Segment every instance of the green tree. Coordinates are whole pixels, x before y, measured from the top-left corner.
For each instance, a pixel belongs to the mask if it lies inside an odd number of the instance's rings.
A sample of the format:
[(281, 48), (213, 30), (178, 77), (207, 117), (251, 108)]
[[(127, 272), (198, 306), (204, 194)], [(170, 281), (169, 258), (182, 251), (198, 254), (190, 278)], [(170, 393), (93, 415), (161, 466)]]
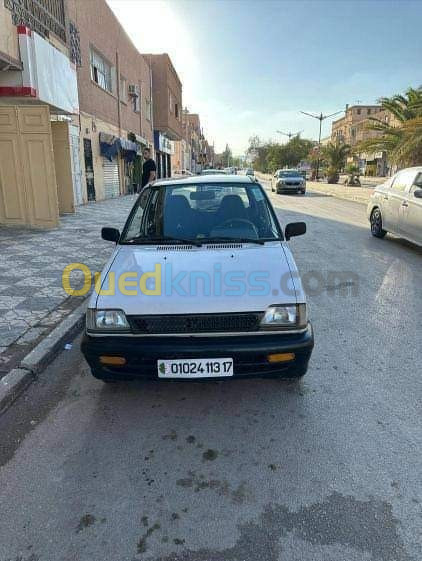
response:
[(328, 179), (328, 183), (338, 183), (340, 170), (345, 166), (347, 156), (350, 154), (350, 146), (347, 144), (339, 142), (335, 143), (331, 142), (321, 148), (321, 153), (328, 166), (327, 173)]
[(269, 148), (267, 156), (267, 164), (269, 169), (273, 172), (278, 169), (285, 167), (295, 167), (303, 160), (307, 157), (313, 145), (312, 141), (306, 139), (302, 139), (298, 136), (291, 139), (288, 143), (282, 145), (278, 144), (274, 144)]
[(249, 138), (249, 146), (246, 152), (246, 157), (252, 161), (254, 169), (258, 171), (265, 172), (267, 171), (267, 157), (269, 150), (272, 145), (272, 142), (263, 142), (257, 134)]
[(422, 86), (416, 89), (410, 88), (403, 94), (398, 94), (391, 97), (383, 97), (379, 101), (383, 109), (391, 113), (395, 119), (397, 126), (381, 119), (376, 117), (369, 118), (368, 129), (379, 133), (376, 137), (365, 140), (357, 146), (356, 151), (385, 151), (390, 162), (401, 167), (416, 165), (422, 163)]

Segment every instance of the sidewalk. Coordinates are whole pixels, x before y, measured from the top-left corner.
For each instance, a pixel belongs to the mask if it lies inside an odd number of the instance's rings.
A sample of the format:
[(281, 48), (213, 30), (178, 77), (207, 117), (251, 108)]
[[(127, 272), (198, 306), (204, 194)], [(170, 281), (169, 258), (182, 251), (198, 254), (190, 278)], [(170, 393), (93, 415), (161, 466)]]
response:
[[(65, 266), (71, 263), (85, 263), (93, 273), (101, 270), (113, 249), (113, 244), (101, 240), (101, 226), (113, 226), (121, 229), (135, 200), (135, 196), (127, 196), (78, 207), (75, 214), (62, 217), (60, 227), (56, 229), (47, 231), (0, 226), (0, 378), (16, 365), (25, 354), (66, 316), (82, 302), (82, 297), (70, 297), (62, 288), (62, 273)], [(76, 270), (71, 276), (73, 288), (78, 288), (78, 275)]]

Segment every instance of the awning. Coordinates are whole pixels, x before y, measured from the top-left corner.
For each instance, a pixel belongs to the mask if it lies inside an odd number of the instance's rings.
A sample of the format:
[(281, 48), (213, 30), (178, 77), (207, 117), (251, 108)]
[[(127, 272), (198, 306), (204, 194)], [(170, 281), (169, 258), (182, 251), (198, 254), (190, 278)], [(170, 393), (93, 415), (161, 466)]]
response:
[(150, 146), (150, 142), (143, 137), (137, 134), (135, 134), (136, 141), (144, 146)]
[(119, 152), (120, 148), (120, 139), (114, 135), (102, 132), (99, 132), (100, 153), (111, 162), (115, 156), (116, 157)]
[(134, 142), (124, 138), (119, 138), (122, 156), (127, 162), (132, 162), (135, 158), (139, 150), (140, 146), (137, 142)]

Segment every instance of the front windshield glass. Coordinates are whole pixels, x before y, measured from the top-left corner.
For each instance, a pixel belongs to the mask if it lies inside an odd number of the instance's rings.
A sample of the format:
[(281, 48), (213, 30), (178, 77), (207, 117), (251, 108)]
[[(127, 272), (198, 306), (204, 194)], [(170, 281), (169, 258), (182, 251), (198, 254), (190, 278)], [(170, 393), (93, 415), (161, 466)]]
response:
[(178, 184), (147, 188), (139, 199), (128, 220), (122, 235), (121, 243), (142, 243), (166, 241), (175, 243), (190, 241), (198, 244), (209, 241), (249, 241), (259, 243), (281, 238), (278, 225), (261, 186), (256, 184), (236, 184), (209, 183), (205, 184)]
[(279, 177), (300, 177), (300, 173), (298, 171), (294, 170), (281, 170), (283, 171), (279, 171)]

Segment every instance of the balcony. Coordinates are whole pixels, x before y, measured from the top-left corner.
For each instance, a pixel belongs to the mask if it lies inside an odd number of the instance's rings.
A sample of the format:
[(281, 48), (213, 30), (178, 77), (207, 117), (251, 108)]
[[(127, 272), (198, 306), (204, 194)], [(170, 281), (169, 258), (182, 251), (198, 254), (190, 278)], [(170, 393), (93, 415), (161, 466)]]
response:
[(48, 38), (50, 33), (54, 33), (63, 43), (67, 43), (66, 28), (66, 21), (64, 0), (4, 0), (4, 6), (12, 12), (12, 20), (15, 26), (23, 25), (35, 31), (44, 38)]

